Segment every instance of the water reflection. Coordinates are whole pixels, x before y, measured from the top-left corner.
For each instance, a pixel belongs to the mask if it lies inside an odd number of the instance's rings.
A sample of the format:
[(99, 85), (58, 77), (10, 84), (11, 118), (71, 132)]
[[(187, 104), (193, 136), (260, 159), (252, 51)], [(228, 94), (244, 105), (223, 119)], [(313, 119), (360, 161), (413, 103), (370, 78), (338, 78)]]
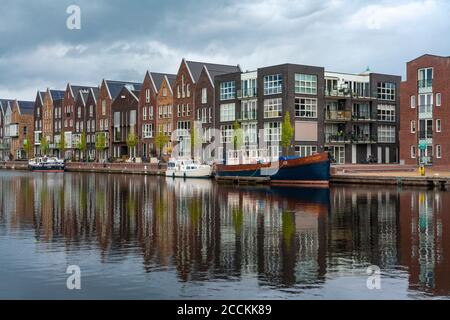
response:
[[(370, 265), (379, 265), (385, 278), (396, 278), (403, 273), (407, 282), (407, 295), (450, 296), (450, 218), (447, 210), (450, 204), (450, 193), (435, 191), (337, 187), (330, 189), (309, 189), (274, 187), (243, 188), (220, 186), (206, 180), (169, 180), (153, 177), (85, 174), (47, 175), (0, 173), (0, 238), (14, 245), (17, 239), (28, 237), (31, 230), (40, 254), (59, 248), (74, 257), (91, 251), (102, 264), (118, 264), (139, 258), (144, 273), (163, 272), (175, 272), (179, 283), (210, 283), (226, 280), (230, 283), (238, 283), (253, 277), (256, 281), (255, 293), (262, 286), (281, 292), (289, 291), (301, 294), (310, 290), (326, 290), (328, 283), (340, 278), (356, 275), (364, 279), (364, 269)], [(355, 286), (354, 299), (360, 296)]]

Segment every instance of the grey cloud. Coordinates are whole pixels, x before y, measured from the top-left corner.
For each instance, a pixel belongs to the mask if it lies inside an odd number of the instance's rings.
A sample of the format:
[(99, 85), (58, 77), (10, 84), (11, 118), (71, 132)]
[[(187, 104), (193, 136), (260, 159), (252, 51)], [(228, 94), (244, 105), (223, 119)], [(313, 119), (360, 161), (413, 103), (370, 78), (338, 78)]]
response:
[[(229, 0), (146, 1), (138, 0), (43, 0), (39, 1), (3, 0), (5, 10), (0, 21), (0, 97), (17, 97), (23, 99), (34, 99), (36, 89), (51, 87), (63, 88), (67, 82), (98, 84), (102, 78), (112, 78), (141, 81), (147, 69), (162, 72), (175, 72), (182, 57), (221, 63), (240, 64), (245, 70), (285, 62), (319, 65), (335, 71), (359, 72), (369, 65), (374, 71), (403, 74), (406, 61), (426, 52), (449, 55), (450, 43), (440, 37), (450, 31), (450, 2), (437, 0), (378, 0), (374, 1), (352, 0), (263, 0), (259, 1)], [(67, 16), (66, 9), (71, 4), (78, 4), (82, 10), (82, 30), (70, 31), (65, 26)]]

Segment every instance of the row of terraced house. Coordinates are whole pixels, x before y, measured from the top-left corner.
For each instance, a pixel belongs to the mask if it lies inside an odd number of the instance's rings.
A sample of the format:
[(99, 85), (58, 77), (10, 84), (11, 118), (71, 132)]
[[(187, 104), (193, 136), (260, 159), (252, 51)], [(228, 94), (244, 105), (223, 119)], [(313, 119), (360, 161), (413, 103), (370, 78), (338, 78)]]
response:
[[(282, 155), (281, 140), (283, 119), (288, 111), (294, 132), (288, 154), (302, 156), (328, 151), (337, 164), (366, 163), (391, 163), (448, 165), (446, 154), (450, 149), (445, 126), (450, 119), (450, 57), (425, 55), (407, 63), (407, 80), (402, 82), (400, 76), (374, 73), (368, 69), (360, 75), (326, 71), (323, 67), (288, 64), (260, 68), (254, 71), (243, 71), (239, 66), (215, 64), (182, 60), (177, 74), (147, 72), (142, 82), (103, 80), (98, 87), (68, 84), (65, 90), (48, 89), (37, 93), (35, 102), (0, 100), (0, 156), (2, 160), (18, 160), (30, 157), (23, 146), (30, 142), (33, 146), (32, 155), (51, 154), (72, 160), (117, 160), (131, 157), (149, 161), (160, 154), (170, 155), (174, 147), (178, 147), (182, 156), (192, 156), (192, 142), (190, 137), (194, 124), (202, 127), (201, 136), (204, 148), (213, 142), (223, 147), (232, 143), (236, 123), (243, 132), (242, 149), (250, 154), (259, 148), (263, 140), (270, 156)], [(205, 148), (202, 159), (228, 157), (221, 149)], [(165, 147), (160, 150), (156, 137), (166, 137)], [(216, 129), (219, 137), (213, 134), (211, 129)], [(171, 135), (177, 129), (178, 135)]]

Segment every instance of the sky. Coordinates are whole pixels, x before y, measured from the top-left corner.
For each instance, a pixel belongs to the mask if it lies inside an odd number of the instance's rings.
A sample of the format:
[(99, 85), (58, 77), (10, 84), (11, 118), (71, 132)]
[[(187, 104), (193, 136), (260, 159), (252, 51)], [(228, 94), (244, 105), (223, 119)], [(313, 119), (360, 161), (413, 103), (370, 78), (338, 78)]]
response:
[[(65, 89), (67, 83), (98, 86), (103, 79), (142, 81), (146, 71), (176, 73), (182, 59), (237, 65), (246, 70), (284, 63), (291, 63), (322, 66), (331, 71), (358, 73), (369, 67), (373, 72), (405, 75), (406, 62), (426, 53), (450, 56), (450, 0), (261, 0), (257, 1), (239, 0), (126, 0), (0, 0), (2, 11), (0, 22), (0, 98), (13, 98), (21, 100), (34, 100), (37, 90), (54, 89)], [(69, 29), (66, 22), (71, 16), (66, 9), (73, 4), (80, 8), (80, 29)]]

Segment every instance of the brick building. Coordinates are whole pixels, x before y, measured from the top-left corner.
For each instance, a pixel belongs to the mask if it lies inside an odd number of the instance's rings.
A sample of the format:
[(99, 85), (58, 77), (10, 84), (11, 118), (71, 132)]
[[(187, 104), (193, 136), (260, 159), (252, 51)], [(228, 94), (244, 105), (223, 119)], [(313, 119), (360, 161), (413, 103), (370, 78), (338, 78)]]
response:
[(450, 166), (450, 143), (446, 129), (446, 124), (450, 122), (450, 111), (449, 107), (450, 95), (450, 57), (445, 57), (426, 54), (407, 63), (407, 78), (401, 85), (401, 94), (400, 155), (400, 161), (410, 165), (419, 164), (438, 166)]
[(17, 100), (12, 103), (12, 107), (11, 122), (9, 130), (10, 130), (9, 134), (11, 138), (11, 144), (10, 151), (12, 155), (14, 160), (22, 160), (33, 157), (34, 153), (32, 150), (31, 153), (33, 154), (27, 155), (24, 146), (26, 140), (29, 140), (29, 143), (34, 144), (34, 102), (30, 101), (17, 101)]

